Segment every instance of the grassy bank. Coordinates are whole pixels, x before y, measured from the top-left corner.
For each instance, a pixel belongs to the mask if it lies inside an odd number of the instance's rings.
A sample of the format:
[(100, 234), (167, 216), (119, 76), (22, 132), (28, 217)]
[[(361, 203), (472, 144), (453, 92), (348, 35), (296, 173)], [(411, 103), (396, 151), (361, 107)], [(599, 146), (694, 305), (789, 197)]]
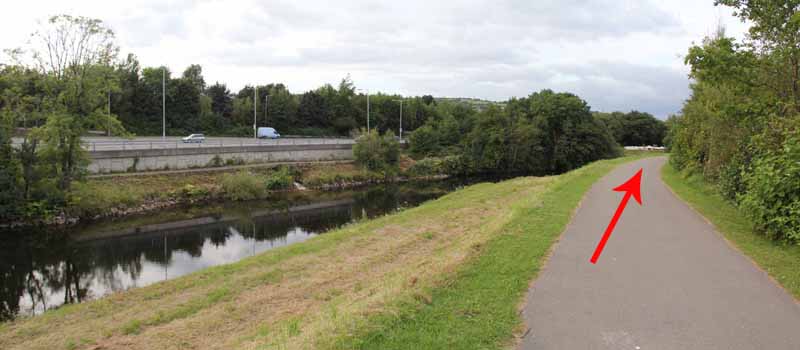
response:
[(753, 229), (753, 225), (744, 213), (720, 196), (715, 188), (710, 184), (704, 181), (700, 175), (691, 175), (680, 173), (667, 163), (662, 170), (662, 179), (680, 197), (712, 223), (725, 237), (731, 243), (748, 256), (793, 295), (796, 299), (800, 300), (800, 246), (783, 244), (769, 239), (763, 235), (757, 234)]
[(536, 275), (547, 252), (568, 221), (579, 200), (592, 183), (628, 158), (599, 162), (560, 176), (519, 178), (495, 184), (486, 183), (471, 186), (415, 208), (373, 220), (353, 224), (301, 243), (280, 248), (232, 264), (214, 267), (176, 279), (111, 295), (96, 301), (66, 306), (36, 317), (0, 325), (0, 349), (124, 348), (137, 349), (219, 348), (272, 349), (345, 348), (499, 348), (509, 343), (520, 322), (517, 308), (531, 279)]
[(84, 182), (74, 184), (72, 195), (66, 209), (67, 216), (83, 219), (106, 216), (120, 216), (156, 210), (178, 204), (214, 200), (239, 200), (262, 199), (268, 197), (271, 191), (282, 191), (293, 188), (292, 183), (296, 181), (312, 188), (328, 186), (342, 186), (349, 182), (373, 182), (381, 176), (366, 171), (351, 163), (329, 163), (292, 166), (270, 167), (257, 167), (224, 171), (194, 172), (179, 174), (146, 174), (135, 176), (126, 176), (91, 178)]

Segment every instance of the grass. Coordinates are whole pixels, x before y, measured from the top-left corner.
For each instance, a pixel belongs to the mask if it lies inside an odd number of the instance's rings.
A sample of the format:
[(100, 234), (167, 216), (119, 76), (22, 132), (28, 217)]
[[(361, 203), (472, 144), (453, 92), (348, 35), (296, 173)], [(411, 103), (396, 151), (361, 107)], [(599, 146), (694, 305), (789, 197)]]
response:
[(495, 184), (485, 183), (467, 187), (415, 208), (338, 229), (301, 243), (278, 248), (233, 264), (217, 266), (162, 283), (118, 293), (94, 301), (65, 306), (39, 316), (18, 320), (0, 327), (0, 349), (122, 348), (131, 349), (225, 348), (268, 349), (353, 348), (498, 348), (508, 345), (521, 322), (517, 309), (531, 279), (536, 275), (554, 240), (558, 237), (586, 189), (615, 166), (634, 157), (598, 162), (561, 176), (519, 178)]
[(352, 164), (316, 164), (296, 166), (291, 169), (285, 166), (277, 167), (258, 167), (242, 170), (195, 172), (177, 175), (173, 174), (159, 174), (97, 178), (91, 178), (84, 182), (74, 182), (73, 191), (67, 210), (72, 216), (85, 218), (108, 213), (115, 209), (135, 208), (148, 203), (173, 200), (213, 199), (230, 198), (234, 200), (243, 200), (265, 197), (267, 190), (289, 190), (293, 185), (295, 169), (299, 176), (298, 180), (316, 184), (332, 183), (335, 178), (348, 178), (366, 173)]
[(262, 181), (261, 177), (250, 173), (246, 171), (241, 171), (237, 173), (224, 175), (221, 180), (221, 186), (222, 190), (225, 194), (226, 198), (237, 201), (260, 199), (266, 195), (267, 191), (266, 185)]
[(557, 177), (548, 178), (548, 188), (539, 195), (522, 199), (509, 207), (511, 219), (499, 230), (498, 234), (484, 245), (473, 247), (481, 254), (450, 280), (422, 293), (426, 296), (422, 302), (400, 302), (392, 312), (374, 316), (360, 334), (339, 338), (332, 348), (365, 349), (500, 349), (508, 346), (521, 323), (518, 307), (531, 281), (538, 273), (553, 243), (564, 229), (582, 196), (594, 182), (627, 158), (613, 161), (603, 161)]
[(713, 224), (724, 236), (731, 243), (763, 269), (796, 298), (800, 301), (800, 246), (787, 244), (774, 241), (754, 231), (751, 221), (736, 207), (721, 197), (713, 185), (705, 181), (701, 175), (681, 173), (667, 163), (662, 169), (662, 180), (681, 198)]

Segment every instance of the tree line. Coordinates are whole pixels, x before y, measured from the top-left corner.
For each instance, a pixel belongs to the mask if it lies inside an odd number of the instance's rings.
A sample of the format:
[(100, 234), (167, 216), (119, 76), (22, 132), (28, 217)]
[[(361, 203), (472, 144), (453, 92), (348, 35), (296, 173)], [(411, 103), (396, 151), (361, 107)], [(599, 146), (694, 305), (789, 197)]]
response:
[(671, 164), (686, 172), (699, 174), (716, 185), (723, 196), (743, 209), (754, 221), (758, 229), (770, 237), (791, 242), (800, 242), (800, 34), (800, 1), (757, 1), (717, 0), (714, 4), (732, 7), (738, 17), (751, 24), (746, 40), (739, 41), (727, 36), (721, 27), (716, 34), (689, 48), (685, 61), (691, 67), (692, 93), (679, 114), (668, 119), (669, 132), (667, 142), (671, 151)]
[(636, 112), (593, 113), (587, 103), (578, 96), (570, 93), (559, 93), (549, 90), (543, 90), (522, 98), (513, 98), (504, 103), (504, 109), (494, 105), (480, 111), (460, 106), (449, 106), (426, 122), (410, 136), (410, 152), (415, 158), (444, 157), (446, 172), (470, 174), (481, 173), (512, 173), (534, 175), (558, 174), (581, 166), (595, 160), (619, 156), (622, 152), (620, 145), (661, 145), (666, 128), (663, 122), (646, 113)]
[[(315, 136), (348, 136), (350, 132), (367, 124), (367, 94), (357, 93), (355, 85), (349, 77), (342, 79), (338, 86), (327, 85), (299, 94), (292, 93), (283, 83), (246, 86), (234, 93), (223, 83), (206, 84), (200, 65), (189, 65), (179, 77), (174, 77), (167, 67), (150, 67), (142, 68), (134, 56), (130, 55), (113, 69), (119, 83), (119, 90), (110, 96), (110, 112), (117, 116), (127, 130), (138, 135), (160, 135), (162, 131), (162, 104), (166, 105), (166, 131), (168, 135), (186, 135), (192, 133), (229, 136), (249, 136), (253, 134), (253, 125), (274, 127), (283, 134)], [(370, 111), (369, 116), (371, 125), (382, 131), (400, 129), (400, 103), (403, 102), (403, 128), (410, 131), (422, 124), (432, 113), (433, 96), (405, 98), (401, 96), (379, 93), (369, 96)], [(166, 91), (165, 104), (162, 100), (162, 91)]]
[[(335, 87), (328, 84), (297, 95), (280, 83), (245, 87), (233, 94), (224, 83), (206, 84), (201, 65), (190, 65), (178, 76), (165, 67), (142, 67), (133, 54), (120, 59), (114, 33), (98, 19), (63, 15), (53, 17), (31, 36), (31, 43), (27, 48), (8, 50), (14, 63), (0, 65), (0, 184), (4, 189), (0, 195), (0, 222), (52, 216), (76, 199), (71, 190), (72, 183), (84, 179), (89, 159), (80, 138), (97, 129), (116, 136), (160, 135), (165, 104), (167, 136), (203, 133), (210, 135), (251, 136), (255, 116), (257, 126), (273, 126), (282, 133), (315, 136), (352, 135), (367, 125), (368, 106), (371, 131), (385, 135), (399, 130), (402, 110), (402, 128), (410, 134), (410, 150), (416, 157), (443, 156), (450, 162), (449, 173), (509, 172), (535, 174), (551, 174), (565, 171), (594, 160), (619, 154), (619, 144), (659, 144), (663, 123), (646, 113), (592, 113), (587, 103), (575, 95), (545, 90), (528, 96), (478, 108), (455, 100), (438, 101), (430, 95), (411, 97), (380, 93), (368, 95), (359, 92), (348, 76)], [(12, 137), (20, 129), (29, 131), (19, 135), (22, 141), (12, 146)], [(396, 161), (397, 155), (390, 150), (379, 157)], [(396, 145), (385, 137), (372, 145)]]

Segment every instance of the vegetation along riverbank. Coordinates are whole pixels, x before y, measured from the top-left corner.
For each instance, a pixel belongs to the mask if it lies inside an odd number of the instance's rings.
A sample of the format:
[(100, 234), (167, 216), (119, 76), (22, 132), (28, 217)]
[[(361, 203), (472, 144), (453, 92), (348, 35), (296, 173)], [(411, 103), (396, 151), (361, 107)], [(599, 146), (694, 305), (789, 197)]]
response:
[[(460, 348), (497, 348), (509, 341), (520, 321), (516, 308), (530, 280), (589, 185), (618, 164), (635, 158), (628, 157), (597, 162), (562, 175), (545, 177), (523, 177), (494, 184), (486, 183), (470, 186), (423, 205), (377, 219), (353, 224), (298, 244), (284, 247), (232, 264), (211, 268), (177, 279), (119, 293), (98, 300), (63, 307), (39, 316), (15, 321), (0, 326), (0, 346), (7, 349), (67, 348), (220, 348), (337, 348), (345, 345), (370, 349), (372, 344), (406, 341), (409, 332), (432, 329), (422, 337), (414, 336), (420, 347), (443, 348), (458, 342)], [(451, 327), (459, 327), (460, 339), (454, 340), (447, 336)], [(429, 327), (403, 327), (418, 320), (429, 323)], [(377, 330), (385, 330), (386, 338), (373, 336)], [(444, 322), (461, 318), (461, 322)], [(481, 322), (468, 321), (479, 317)]]

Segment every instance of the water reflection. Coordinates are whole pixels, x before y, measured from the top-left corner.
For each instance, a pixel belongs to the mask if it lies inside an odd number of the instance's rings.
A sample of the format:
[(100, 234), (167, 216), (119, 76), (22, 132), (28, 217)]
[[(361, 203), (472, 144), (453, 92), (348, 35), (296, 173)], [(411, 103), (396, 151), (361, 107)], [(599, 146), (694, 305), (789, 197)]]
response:
[(146, 285), (187, 274), (207, 267), (234, 262), (270, 249), (303, 241), (313, 236), (365, 216), (371, 217), (418, 204), (446, 193), (460, 183), (441, 182), (422, 184), (408, 184), (397, 186), (378, 186), (359, 191), (321, 194), (288, 199), (234, 204), (211, 208), (184, 208), (163, 213), (158, 217), (136, 218), (108, 223), (100, 223), (66, 232), (0, 232), (0, 320), (8, 320), (20, 315), (35, 315), (64, 304), (80, 302), (113, 292)]

